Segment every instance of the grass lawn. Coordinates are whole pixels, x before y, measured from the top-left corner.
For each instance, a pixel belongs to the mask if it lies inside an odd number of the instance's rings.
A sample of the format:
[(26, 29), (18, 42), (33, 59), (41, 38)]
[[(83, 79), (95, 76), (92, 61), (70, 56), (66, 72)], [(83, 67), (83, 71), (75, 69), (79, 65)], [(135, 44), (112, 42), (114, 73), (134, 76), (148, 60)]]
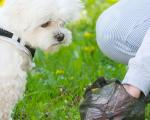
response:
[[(73, 34), (73, 43), (69, 47), (61, 48), (60, 51), (54, 54), (43, 53), (41, 50), (37, 50), (36, 55), (34, 59), (36, 66), (33, 70), (29, 72), (27, 85), (26, 90), (24, 97), (17, 105), (14, 110), (13, 116), (14, 120), (80, 120), (78, 108), (81, 100), (82, 100), (82, 96), (87, 85), (94, 81), (98, 76), (104, 76), (108, 78), (116, 78), (122, 80), (126, 72), (127, 67), (121, 64), (116, 63), (112, 61), (103, 55), (99, 49), (96, 43), (95, 34), (95, 28), (96, 20), (101, 13), (107, 8), (117, 0), (82, 0), (85, 4), (85, 9), (82, 14), (82, 20), (67, 26), (72, 30)], [(150, 111), (148, 107), (147, 108), (146, 117), (148, 118), (145, 120), (150, 120)]]

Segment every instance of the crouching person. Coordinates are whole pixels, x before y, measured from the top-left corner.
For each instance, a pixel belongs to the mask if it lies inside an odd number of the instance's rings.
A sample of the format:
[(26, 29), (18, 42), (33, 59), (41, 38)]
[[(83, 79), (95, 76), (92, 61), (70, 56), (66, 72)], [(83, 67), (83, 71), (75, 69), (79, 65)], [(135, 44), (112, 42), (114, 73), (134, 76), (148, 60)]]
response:
[(117, 82), (109, 82), (103, 78), (98, 79), (92, 86), (87, 89), (84, 98), (85, 98), (80, 107), (81, 119), (84, 120), (144, 120), (144, 112), (145, 106), (148, 100), (148, 96), (150, 89), (150, 13), (149, 15), (150, 7), (150, 2), (146, 0), (139, 1), (135, 0), (130, 1), (128, 0), (120, 0), (120, 1), (104, 12), (99, 18), (97, 22), (96, 30), (97, 38), (97, 42), (99, 46), (103, 53), (111, 59), (128, 65), (129, 68), (122, 82), (123, 83)]

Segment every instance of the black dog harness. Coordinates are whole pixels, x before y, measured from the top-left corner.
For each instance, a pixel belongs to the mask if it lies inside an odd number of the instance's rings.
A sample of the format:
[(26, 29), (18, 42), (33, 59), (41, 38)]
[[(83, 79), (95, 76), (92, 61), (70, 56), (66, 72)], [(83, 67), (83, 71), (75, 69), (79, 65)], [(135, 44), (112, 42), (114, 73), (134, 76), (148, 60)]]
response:
[(31, 46), (27, 45), (21, 43), (21, 39), (18, 37), (14, 36), (14, 34), (8, 31), (1, 28), (0, 29), (0, 36), (6, 37), (12, 39), (13, 41), (14, 39), (16, 43), (17, 42), (20, 46), (25, 47), (29, 52), (30, 50), (30, 54), (33, 56), (31, 57), (34, 57), (35, 51), (35, 49), (30, 47)]

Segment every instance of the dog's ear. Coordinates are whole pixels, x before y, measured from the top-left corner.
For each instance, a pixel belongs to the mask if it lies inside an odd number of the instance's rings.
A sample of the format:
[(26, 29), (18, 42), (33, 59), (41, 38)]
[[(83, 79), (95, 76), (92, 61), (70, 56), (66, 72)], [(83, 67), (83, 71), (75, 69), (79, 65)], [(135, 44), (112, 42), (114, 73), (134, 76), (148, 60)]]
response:
[(5, 0), (0, 0), (0, 7), (4, 6)]

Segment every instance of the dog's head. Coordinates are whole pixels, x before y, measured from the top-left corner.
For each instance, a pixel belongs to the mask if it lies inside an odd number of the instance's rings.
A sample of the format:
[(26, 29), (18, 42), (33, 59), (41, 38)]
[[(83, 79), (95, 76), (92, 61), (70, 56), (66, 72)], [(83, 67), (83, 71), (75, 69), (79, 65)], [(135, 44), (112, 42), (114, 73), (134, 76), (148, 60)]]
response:
[(1, 8), (1, 17), (3, 18), (3, 22), (1, 23), (5, 23), (5, 27), (6, 27), (16, 34), (28, 44), (35, 48), (40, 48), (44, 50), (52, 50), (57, 48), (61, 45), (67, 45), (71, 43), (71, 32), (67, 29), (65, 28), (65, 24), (69, 21), (77, 18), (82, 7), (80, 1), (81, 0), (6, 0), (5, 6)]

